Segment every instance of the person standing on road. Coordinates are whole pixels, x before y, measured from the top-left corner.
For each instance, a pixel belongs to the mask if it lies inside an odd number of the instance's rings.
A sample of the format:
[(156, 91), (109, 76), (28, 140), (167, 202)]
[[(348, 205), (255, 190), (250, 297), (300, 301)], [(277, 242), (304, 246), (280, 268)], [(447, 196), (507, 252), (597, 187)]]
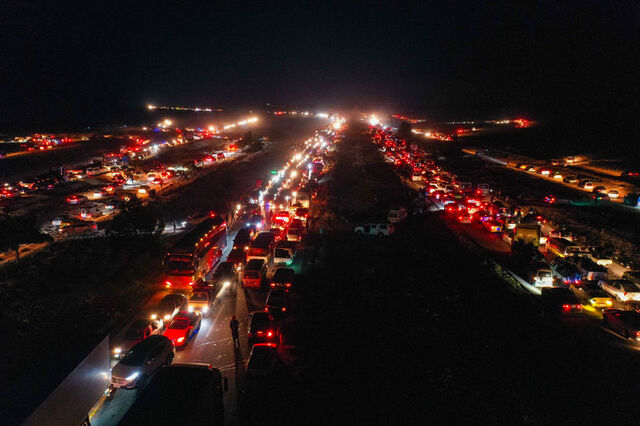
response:
[(239, 333), (238, 329), (239, 327), (239, 323), (235, 315), (233, 315), (229, 325), (230, 327), (233, 340), (234, 348), (239, 346)]

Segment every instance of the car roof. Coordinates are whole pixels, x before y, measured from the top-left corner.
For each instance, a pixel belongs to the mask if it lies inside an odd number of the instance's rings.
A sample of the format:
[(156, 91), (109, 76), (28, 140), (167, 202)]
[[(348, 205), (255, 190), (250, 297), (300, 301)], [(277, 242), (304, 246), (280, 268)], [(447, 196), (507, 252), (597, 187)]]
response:
[(160, 343), (165, 343), (171, 341), (167, 337), (160, 335), (152, 335), (135, 344), (132, 349), (147, 351), (156, 346)]

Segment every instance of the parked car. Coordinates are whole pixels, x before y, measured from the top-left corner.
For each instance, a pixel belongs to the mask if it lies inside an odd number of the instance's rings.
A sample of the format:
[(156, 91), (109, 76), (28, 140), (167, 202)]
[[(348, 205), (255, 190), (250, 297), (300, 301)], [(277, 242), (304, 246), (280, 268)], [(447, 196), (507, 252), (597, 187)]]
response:
[(291, 288), (293, 284), (295, 272), (292, 268), (277, 268), (273, 276), (270, 281), (270, 287), (273, 288), (281, 287), (282, 288)]
[(364, 225), (355, 227), (355, 232), (359, 234), (367, 235), (386, 236), (391, 235), (394, 231), (394, 226), (391, 224), (368, 224)]
[(202, 318), (202, 313), (195, 311), (197, 312), (181, 312), (174, 317), (172, 321), (164, 331), (163, 335), (171, 340), (171, 341), (176, 348), (186, 346), (192, 338), (194, 338), (200, 329)]
[(610, 296), (597, 284), (589, 282), (579, 285), (571, 284), (569, 288), (580, 300), (585, 307), (589, 306), (593, 308), (610, 308), (613, 306), (613, 302)]
[(167, 337), (159, 335), (154, 335), (145, 339), (133, 346), (113, 368), (111, 373), (112, 377), (111, 382), (112, 387), (117, 388), (132, 389), (136, 387), (143, 387), (147, 380), (151, 376), (160, 368), (166, 365), (170, 365), (175, 355), (175, 348), (171, 342)]
[(247, 363), (246, 375), (249, 380), (259, 377), (264, 377), (272, 375), (277, 372), (278, 368), (282, 366), (278, 356), (276, 343), (261, 343), (253, 345)]
[(284, 315), (288, 311), (289, 307), (289, 292), (284, 289), (277, 288), (273, 289), (268, 293), (265, 305), (265, 311), (270, 313), (271, 315), (276, 316)]
[(204, 314), (208, 313), (212, 306), (214, 301), (214, 297), (211, 291), (208, 287), (203, 287), (193, 290), (189, 297), (188, 312), (200, 312)]
[(242, 279), (243, 287), (261, 287), (263, 280), (266, 275), (267, 267), (266, 262), (262, 259), (252, 259), (248, 261), (244, 271)]
[(542, 316), (549, 315), (573, 315), (582, 313), (582, 305), (576, 297), (568, 288), (562, 287), (546, 287), (541, 290), (542, 312)]
[(113, 354), (115, 358), (121, 358), (132, 346), (152, 335), (160, 334), (164, 326), (162, 319), (136, 319), (125, 332), (122, 338), (117, 345), (113, 348)]
[(391, 210), (387, 213), (387, 218), (390, 223), (397, 223), (402, 221), (406, 219), (408, 215), (406, 209), (402, 208)]
[(275, 341), (278, 337), (278, 329), (277, 324), (272, 316), (268, 312), (260, 311), (256, 311), (249, 314), (247, 331), (248, 329), (248, 338), (250, 346), (258, 342), (264, 342)]
[(603, 321), (606, 326), (616, 331), (626, 338), (635, 340), (636, 341), (640, 341), (640, 313), (633, 311), (628, 311), (616, 309), (605, 309), (603, 312)]
[(170, 322), (178, 312), (188, 310), (188, 305), (189, 303), (187, 297), (182, 294), (176, 293), (172, 293), (163, 297), (151, 314), (151, 319), (161, 319), (166, 323)]
[(640, 301), (640, 288), (633, 282), (626, 280), (612, 280), (608, 281), (600, 281), (599, 283), (602, 289), (616, 298), (616, 300), (621, 302), (636, 301)]

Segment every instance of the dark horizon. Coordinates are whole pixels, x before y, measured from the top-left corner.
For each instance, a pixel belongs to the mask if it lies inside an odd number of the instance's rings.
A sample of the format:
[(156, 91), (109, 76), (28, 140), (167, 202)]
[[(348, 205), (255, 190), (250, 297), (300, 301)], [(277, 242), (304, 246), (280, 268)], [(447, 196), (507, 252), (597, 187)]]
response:
[(269, 103), (367, 110), (384, 109), (395, 112), (425, 114), (437, 120), (487, 119), (522, 116), (543, 122), (569, 121), (587, 124), (603, 121), (610, 130), (622, 135), (630, 130), (621, 124), (637, 116), (638, 37), (639, 4), (589, 1), (524, 5), (501, 1), (484, 6), (469, 2), (398, 5), (385, 2), (313, 5), (294, 3), (276, 8), (258, 4), (211, 5), (195, 8), (165, 3), (151, 8), (131, 4), (94, 6), (96, 10), (86, 11), (78, 1), (61, 6), (23, 1), (8, 10), (0, 22), (5, 48), (3, 63), (0, 132), (31, 128), (82, 127), (135, 121), (147, 103), (248, 109)]

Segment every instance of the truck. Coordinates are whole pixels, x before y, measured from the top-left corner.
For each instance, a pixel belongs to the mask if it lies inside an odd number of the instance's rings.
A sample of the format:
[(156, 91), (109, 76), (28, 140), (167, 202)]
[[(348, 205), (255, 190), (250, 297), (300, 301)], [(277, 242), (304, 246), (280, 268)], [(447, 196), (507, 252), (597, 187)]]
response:
[(521, 223), (516, 225), (513, 238), (511, 242), (512, 246), (518, 241), (520, 241), (525, 244), (531, 244), (535, 247), (538, 247), (540, 244), (541, 233), (541, 229), (540, 225), (536, 224), (525, 224)]
[(228, 382), (222, 376), (219, 370), (207, 364), (191, 363), (175, 363), (168, 367), (161, 368), (138, 395), (135, 401), (118, 425), (139, 425), (143, 424), (166, 425), (186, 424), (191, 425), (224, 425), (224, 413), (223, 394), (228, 388)]
[(575, 265), (582, 275), (583, 279), (593, 281), (608, 280), (608, 271), (605, 267), (594, 262), (593, 260), (586, 256), (572, 256), (570, 262)]

